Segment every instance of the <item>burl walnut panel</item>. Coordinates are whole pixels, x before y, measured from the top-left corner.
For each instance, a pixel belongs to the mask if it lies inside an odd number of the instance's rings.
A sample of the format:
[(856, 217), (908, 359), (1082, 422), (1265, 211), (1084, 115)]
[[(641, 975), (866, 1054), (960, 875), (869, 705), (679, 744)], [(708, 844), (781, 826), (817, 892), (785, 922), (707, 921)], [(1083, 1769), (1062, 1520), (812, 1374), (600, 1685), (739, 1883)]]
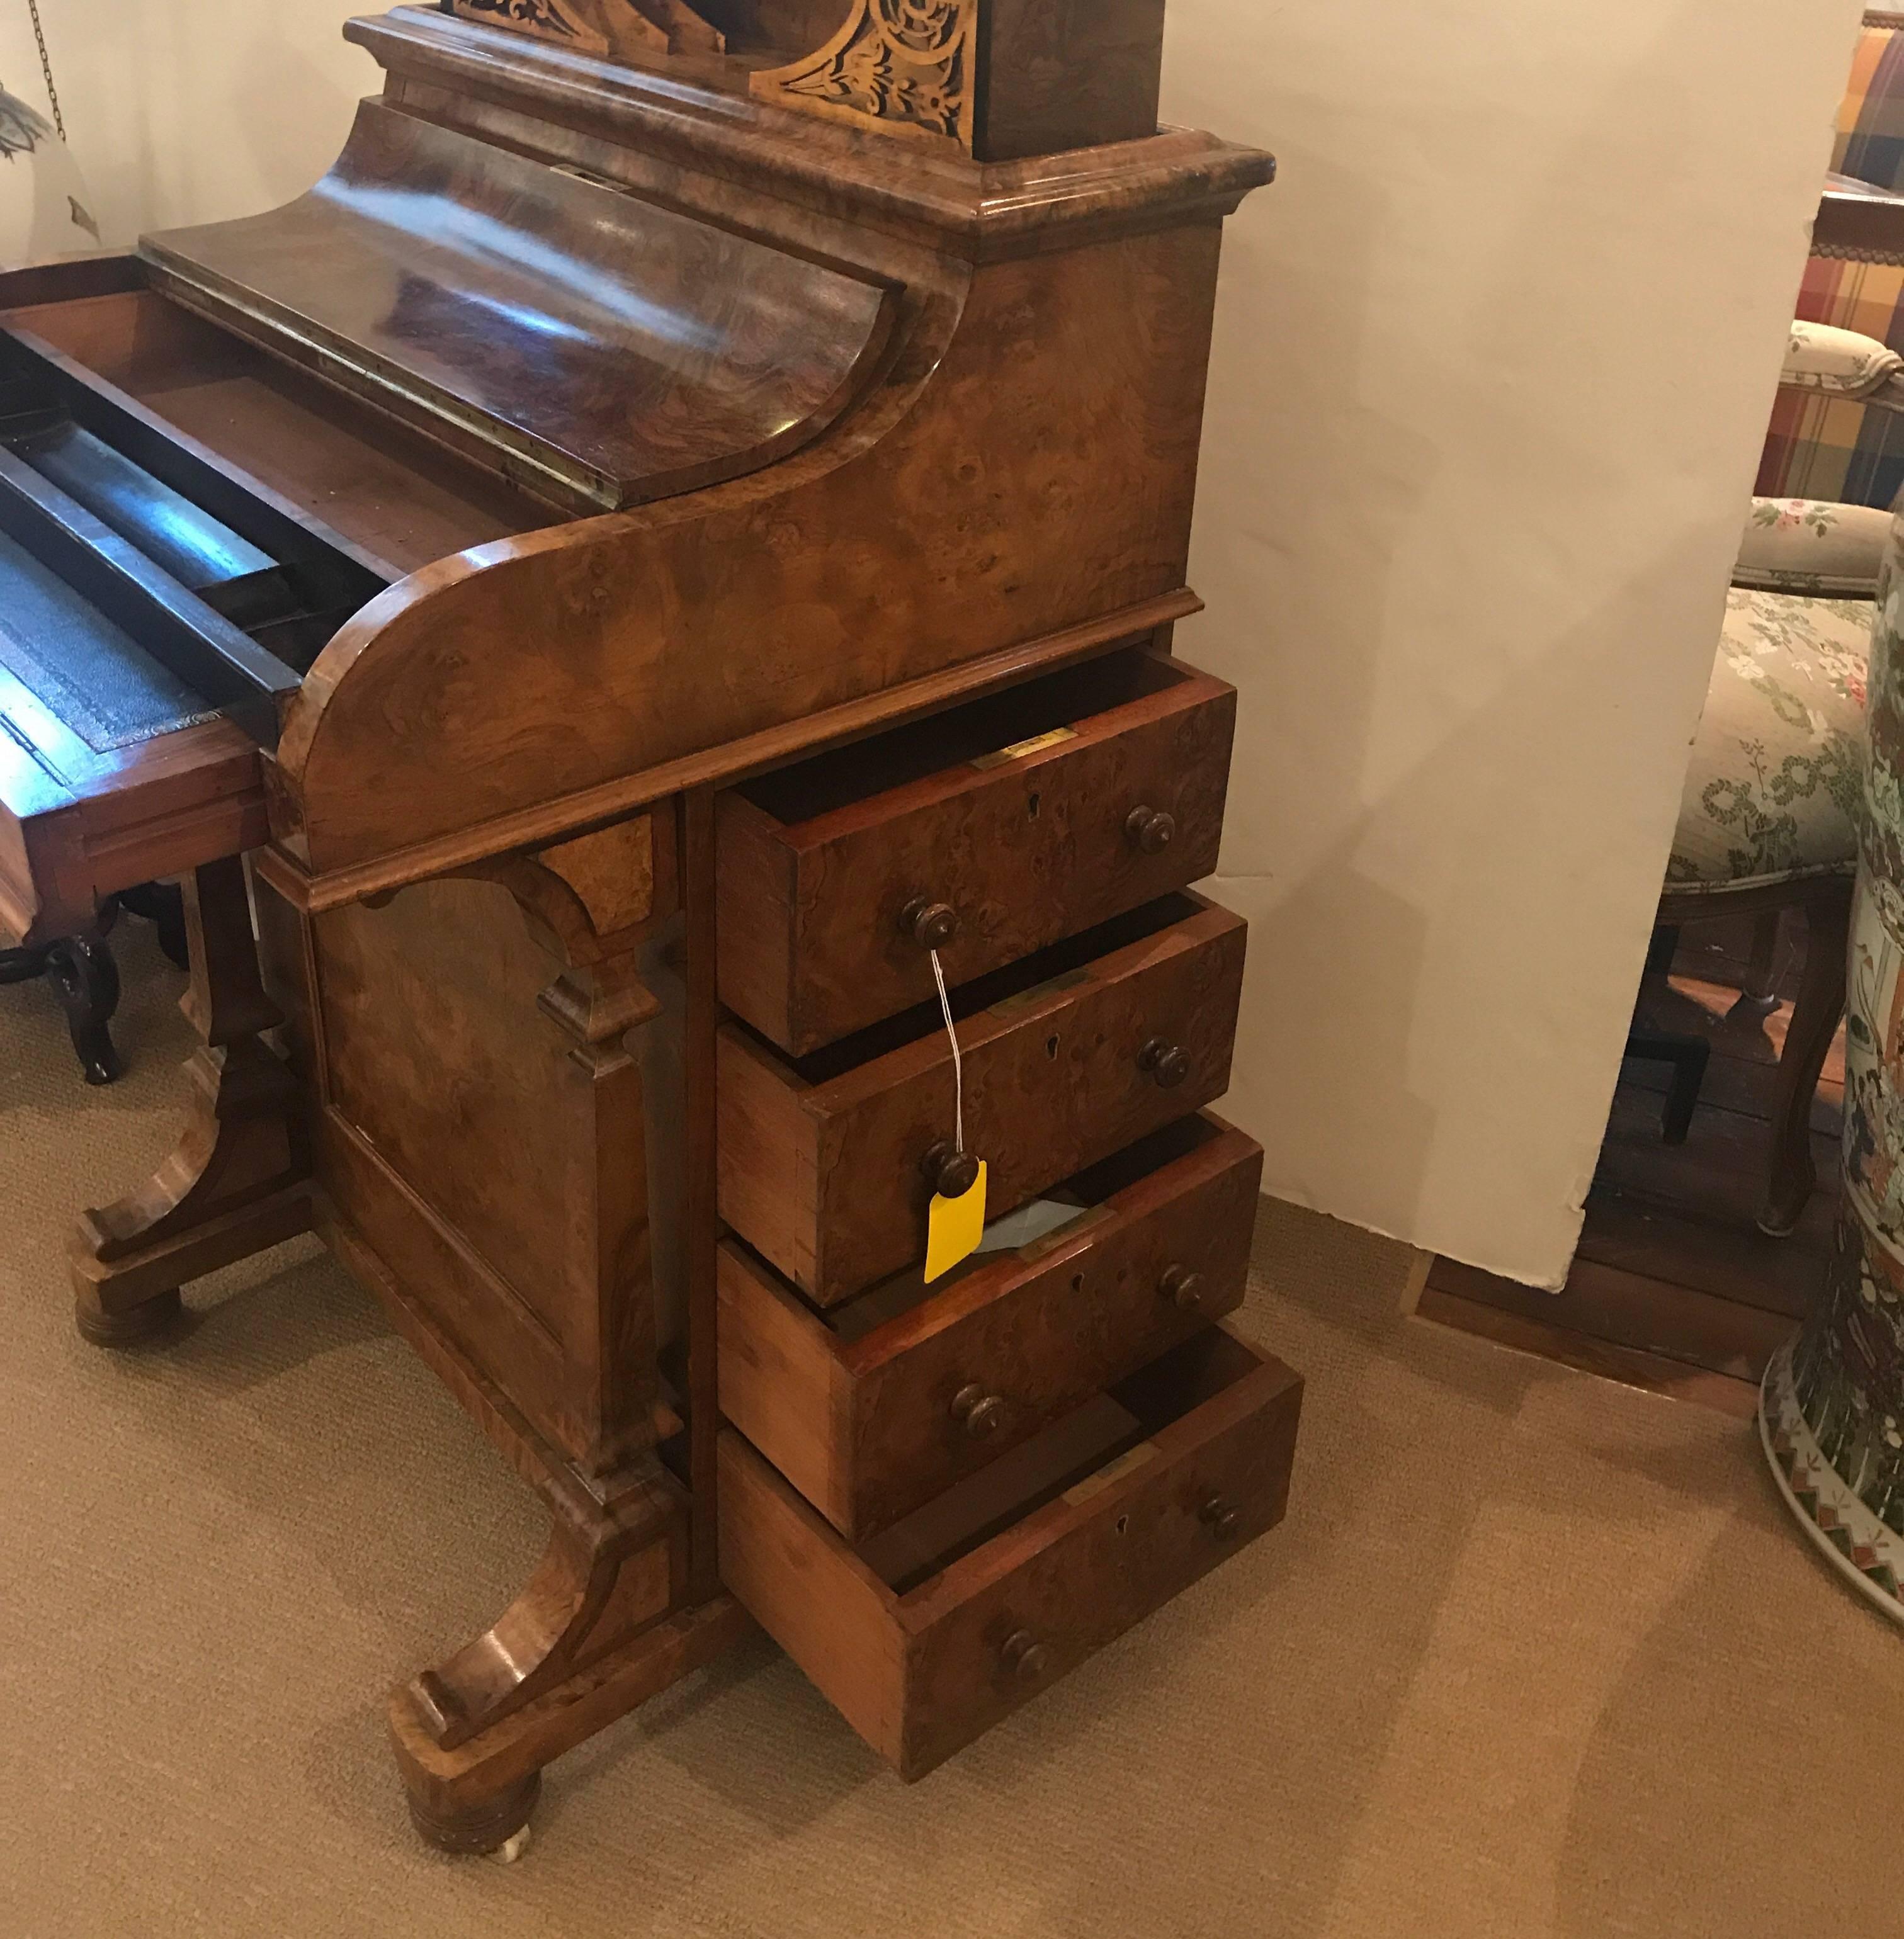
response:
[(342, 869), (544, 801), (553, 775), (571, 793), (1175, 592), (1184, 582), (1220, 225), (1214, 220), (979, 271), (949, 345), (917, 341), (901, 351), (882, 389), (812, 447), (766, 473), (671, 503), (504, 542), (419, 573), (346, 624), (315, 664), (288, 715), (278, 753), (287, 784), (279, 838), (314, 871)]
[(1211, 873), (1218, 861), (1235, 716), (1234, 689), (1159, 655), (1117, 655), (790, 770), (723, 796), (720, 805), (721, 996), (726, 1003), (780, 1047), (800, 1055), (934, 995), (929, 942), (904, 915), (918, 903), (950, 912), (958, 930), (938, 950), (947, 980), (961, 984)]
[(539, 1427), (588, 1468), (604, 1468), (646, 1434), (654, 1382), (641, 1077), (638, 1063), (618, 1044), (593, 1062), (558, 1016), (564, 963), (534, 933), (510, 892), (492, 882), (449, 881), (413, 887), (381, 908), (355, 907), (317, 917), (312, 926), (327, 1072), (326, 1147), (334, 1153), (339, 1210), (376, 1244), (397, 1198), (408, 1196), (431, 1228), (431, 1249), (452, 1262), (453, 1283), (437, 1264), (407, 1282)]
[[(1143, 911), (1008, 976), (1009, 992), (976, 1012), (967, 1006), (991, 998), (986, 980), (958, 995), (967, 1149), (989, 1164), (988, 1216), (1007, 1213), (1048, 1186), (1215, 1099), (1227, 1088), (1244, 956), (1247, 925), (1229, 912), (1186, 895), (1153, 906), (1174, 922)], [(812, 1298), (831, 1306), (923, 1256), (931, 1186), (923, 1164), (934, 1145), (952, 1137), (955, 1103), (953, 1059), (935, 1004), (872, 1033), (873, 1050), (853, 1039), (795, 1067), (736, 1024), (719, 1036), (720, 1213), (730, 1225)], [(1182, 1061), (1159, 1076), (1144, 1058), (1152, 1043), (1172, 1046)], [(1106, 953), (1078, 963), (1074, 955), (1096, 948)]]
[(1144, 138), (1156, 133), (1165, 11), (1165, 0), (992, 0), (981, 17), (986, 64), (979, 95), (973, 148), (979, 160), (992, 162)]
[(1216, 1328), (1184, 1345), (1115, 1394), (1132, 1414), (1135, 1447), (1027, 1512), (999, 1534), (928, 1572), (916, 1587), (895, 1588), (819, 1517), (733, 1429), (721, 1435), (722, 1579), (866, 1740), (908, 1779), (921, 1776), (1278, 1522), (1285, 1510), (1302, 1385), (1289, 1368)]
[[(861, 1314), (882, 1304), (880, 1291), (822, 1317), (767, 1268), (730, 1240), (721, 1249), (720, 1397), (723, 1413), (849, 1540), (874, 1533), (1024, 1441), (1064, 1414), (1235, 1308), (1244, 1295), (1262, 1163), (1261, 1149), (1241, 1133), (1208, 1117), (1186, 1120), (1109, 1163), (1110, 1195), (1045, 1240), (983, 1259), (943, 1291), (917, 1299), (915, 1272), (900, 1310)], [(1087, 1175), (1071, 1185), (1091, 1198), (1101, 1189)]]

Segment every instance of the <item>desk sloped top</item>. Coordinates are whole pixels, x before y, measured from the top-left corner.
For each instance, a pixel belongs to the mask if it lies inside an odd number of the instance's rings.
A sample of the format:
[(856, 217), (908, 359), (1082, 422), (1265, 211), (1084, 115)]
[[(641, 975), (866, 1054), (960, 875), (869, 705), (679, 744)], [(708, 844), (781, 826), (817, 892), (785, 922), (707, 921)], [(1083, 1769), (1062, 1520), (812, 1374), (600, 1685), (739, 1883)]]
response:
[(267, 215), (147, 237), (139, 247), (157, 285), (174, 297), (574, 511), (610, 510), (695, 489), (773, 462), (824, 430), (851, 402), (890, 333), (894, 303), (886, 288), (849, 270), (817, 263), (368, 101), (333, 172), (303, 198)]

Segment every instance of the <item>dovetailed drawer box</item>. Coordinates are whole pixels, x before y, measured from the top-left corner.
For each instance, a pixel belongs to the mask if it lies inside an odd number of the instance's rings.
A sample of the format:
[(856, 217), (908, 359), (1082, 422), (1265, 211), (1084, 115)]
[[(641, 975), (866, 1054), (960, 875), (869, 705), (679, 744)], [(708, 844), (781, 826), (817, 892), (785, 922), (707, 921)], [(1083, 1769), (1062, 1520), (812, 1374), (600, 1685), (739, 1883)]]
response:
[(722, 1430), (720, 1463), (721, 1572), (727, 1585), (861, 1735), (908, 1779), (922, 1776), (1279, 1520), (1284, 1511), (1299, 1411), (1302, 1382), (1289, 1368), (1212, 1327), (882, 1536), (849, 1545), (731, 1427)]
[(1235, 717), (1234, 689), (1148, 648), (1121, 652), (795, 766), (724, 795), (718, 810), (720, 993), (723, 1002), (778, 1047), (800, 1056), (933, 995), (929, 948), (937, 946), (949, 982), (962, 983), (1211, 873), (1217, 862)]
[(979, 1256), (961, 1277), (928, 1290), (917, 1268), (842, 1307), (819, 1313), (761, 1262), (731, 1240), (721, 1247), (720, 1399), (722, 1412), (843, 1535), (856, 1540), (891, 1524), (1238, 1305), (1244, 1294), (1262, 1165), (1261, 1148), (1220, 1120), (1201, 1115), (1181, 1120), (1068, 1182), (1066, 1196), (1080, 1206), (1072, 1221), (1022, 1248)]
[[(1168, 896), (954, 993), (964, 1068), (966, 1148), (989, 1165), (988, 1216), (996, 1219), (1048, 1187), (1222, 1095), (1228, 1084), (1244, 961), (1247, 925), (1238, 918), (1190, 893)], [(953, 1057), (936, 1001), (805, 1060), (789, 1062), (739, 1025), (724, 1026), (717, 1048), (720, 1216), (755, 1250), (821, 1306), (835, 1304), (925, 1257), (927, 1210), (943, 1160), (950, 1156), (956, 1103)]]

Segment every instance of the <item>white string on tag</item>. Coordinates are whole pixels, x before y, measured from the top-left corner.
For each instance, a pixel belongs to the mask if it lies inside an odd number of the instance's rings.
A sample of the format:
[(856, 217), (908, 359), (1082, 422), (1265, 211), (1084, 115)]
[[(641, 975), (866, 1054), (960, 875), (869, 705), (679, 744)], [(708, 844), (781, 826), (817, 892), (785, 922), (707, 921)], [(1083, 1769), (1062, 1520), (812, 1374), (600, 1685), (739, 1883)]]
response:
[(947, 989), (937, 950), (929, 952), (945, 1022), (951, 1043), (955, 1068), (955, 1154), (964, 1155), (962, 1064), (962, 1056), (950, 1007)]

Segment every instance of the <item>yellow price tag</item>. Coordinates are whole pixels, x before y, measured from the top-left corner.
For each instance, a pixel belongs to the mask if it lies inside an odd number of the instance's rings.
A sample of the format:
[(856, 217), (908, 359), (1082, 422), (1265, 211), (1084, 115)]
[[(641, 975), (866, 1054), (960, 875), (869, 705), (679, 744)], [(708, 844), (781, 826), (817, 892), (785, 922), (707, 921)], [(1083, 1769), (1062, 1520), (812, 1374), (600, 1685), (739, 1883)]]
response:
[(951, 1200), (935, 1193), (931, 1202), (928, 1214), (928, 1243), (924, 1281), (930, 1285), (970, 1256), (978, 1248), (984, 1229), (988, 1166), (981, 1160), (975, 1185), (962, 1195)]

